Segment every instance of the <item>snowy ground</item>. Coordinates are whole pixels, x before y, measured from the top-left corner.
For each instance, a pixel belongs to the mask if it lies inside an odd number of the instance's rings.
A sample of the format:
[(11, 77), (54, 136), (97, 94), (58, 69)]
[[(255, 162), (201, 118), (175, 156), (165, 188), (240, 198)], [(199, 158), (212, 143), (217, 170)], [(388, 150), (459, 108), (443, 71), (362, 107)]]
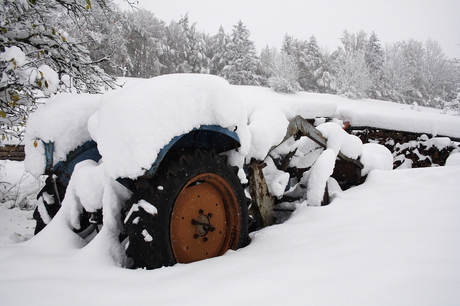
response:
[[(245, 248), (209, 260), (150, 271), (123, 269), (114, 264), (112, 250), (101, 233), (98, 242), (82, 247), (71, 231), (52, 231), (62, 228), (57, 221), (31, 240), (33, 230), (32, 207), (40, 182), (29, 175), (24, 175), (24, 163), (7, 161), (0, 164), (0, 175), (2, 198), (0, 205), (0, 305), (201, 305), (211, 303), (223, 305), (460, 305), (460, 299), (460, 159), (458, 152), (449, 161), (452, 166), (388, 171), (373, 170), (363, 185), (338, 194), (328, 207), (312, 207), (302, 203), (287, 222), (252, 233), (252, 243)], [(439, 115), (440, 111), (379, 101), (364, 100), (354, 101), (330, 95), (302, 93), (291, 95), (274, 94), (270, 89), (241, 86), (236, 88), (250, 115), (250, 134), (267, 137), (252, 137), (250, 154), (264, 156), (270, 147), (279, 142), (275, 137), (283, 137), (288, 118), (298, 113), (304, 116), (336, 116), (357, 126), (367, 125), (460, 137), (460, 117)], [(62, 127), (72, 125), (63, 117)], [(158, 120), (170, 121), (171, 116), (163, 116)], [(221, 125), (225, 117), (216, 119)], [(310, 101), (310, 106), (304, 104), (305, 98)], [(136, 131), (147, 131), (153, 129), (141, 128)], [(64, 130), (53, 127), (51, 132)], [(19, 194), (19, 199), (7, 198)], [(278, 129), (283, 133), (274, 137)]]
[(301, 206), (287, 222), (254, 233), (252, 243), (246, 248), (230, 252), (218, 258), (156, 270), (129, 270), (113, 266), (104, 258), (92, 250), (72, 248), (65, 240), (60, 244), (46, 244), (37, 237), (26, 242), (17, 244), (4, 244), (0, 248), (0, 305), (201, 305), (209, 303), (223, 305), (460, 305), (460, 188), (460, 166), (445, 167), (388, 171), (373, 171), (365, 183), (340, 194), (328, 207)]
[(31, 209), (35, 206), (35, 197), (41, 185), (34, 177), (24, 171), (24, 163), (12, 161), (0, 161), (0, 195), (1, 199), (0, 206), (0, 245), (15, 243), (24, 241), (30, 239), (33, 235), (35, 224), (35, 220), (32, 219), (32, 213)]

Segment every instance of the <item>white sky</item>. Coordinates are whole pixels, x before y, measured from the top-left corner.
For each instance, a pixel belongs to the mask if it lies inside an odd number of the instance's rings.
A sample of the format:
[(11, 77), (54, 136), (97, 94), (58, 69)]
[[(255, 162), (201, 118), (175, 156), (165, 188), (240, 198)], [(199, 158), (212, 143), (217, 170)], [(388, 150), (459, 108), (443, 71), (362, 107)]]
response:
[[(344, 28), (353, 33), (363, 30), (368, 33), (375, 32), (383, 45), (411, 38), (423, 41), (427, 39), (433, 39), (439, 42), (447, 56), (451, 58), (460, 58), (460, 0), (454, 0), (270, 0), (138, 0), (139, 6), (148, 9), (158, 18), (168, 23), (172, 20), (178, 20), (188, 12), (190, 23), (196, 23), (196, 28), (212, 35), (216, 34), (221, 24), (227, 33), (231, 33), (233, 27), (240, 19), (251, 33), (250, 39), (254, 41), (259, 52), (265, 45), (280, 47), (285, 34), (292, 36), (300, 40), (307, 40), (313, 34), (321, 47), (327, 47), (329, 51), (334, 51), (339, 44)], [(115, 0), (117, 4), (124, 0)]]

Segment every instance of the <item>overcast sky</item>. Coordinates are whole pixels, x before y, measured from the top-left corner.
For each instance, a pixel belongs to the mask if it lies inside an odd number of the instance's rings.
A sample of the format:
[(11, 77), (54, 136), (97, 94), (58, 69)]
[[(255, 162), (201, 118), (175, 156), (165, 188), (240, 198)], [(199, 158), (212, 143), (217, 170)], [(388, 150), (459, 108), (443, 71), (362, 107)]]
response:
[[(240, 19), (249, 30), (251, 34), (250, 39), (254, 41), (259, 52), (265, 45), (280, 47), (285, 33), (300, 40), (305, 40), (314, 35), (321, 47), (327, 47), (329, 51), (334, 51), (340, 43), (340, 38), (344, 29), (352, 33), (362, 30), (368, 33), (375, 32), (383, 45), (411, 38), (423, 41), (427, 39), (433, 39), (439, 42), (447, 56), (451, 58), (460, 58), (460, 0), (297, 0), (138, 0), (139, 6), (148, 9), (158, 18), (168, 23), (172, 20), (178, 20), (188, 12), (190, 23), (196, 23), (196, 28), (212, 35), (216, 34), (221, 24), (227, 33), (231, 33), (233, 27)], [(115, 0), (118, 4), (124, 0)]]

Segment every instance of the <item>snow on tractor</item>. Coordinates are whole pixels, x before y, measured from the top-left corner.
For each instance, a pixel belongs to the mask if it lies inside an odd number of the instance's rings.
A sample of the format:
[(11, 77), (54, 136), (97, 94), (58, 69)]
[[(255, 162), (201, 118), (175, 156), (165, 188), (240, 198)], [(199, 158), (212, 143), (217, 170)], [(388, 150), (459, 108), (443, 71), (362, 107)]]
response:
[[(66, 236), (79, 241), (79, 246), (99, 244), (122, 266), (152, 268), (196, 261), (221, 255), (230, 249), (235, 250), (250, 244), (249, 232), (284, 220), (286, 211), (291, 211), (300, 203), (316, 206), (327, 205), (337, 191), (362, 183), (366, 174), (374, 168), (392, 169), (393, 157), (386, 147), (375, 144), (363, 145), (360, 139), (344, 131), (342, 121), (333, 118), (337, 107), (332, 103), (305, 101), (289, 95), (272, 93), (248, 98), (249, 87), (232, 86), (217, 76), (180, 74), (162, 76), (147, 80), (139, 80), (119, 90), (100, 95), (61, 94), (51, 99), (29, 118), (26, 139), (26, 169), (36, 176), (47, 175), (46, 183), (38, 196), (38, 205), (33, 217), (37, 220), (36, 234), (51, 235), (66, 232)], [(279, 97), (279, 101), (272, 101), (267, 95)]]

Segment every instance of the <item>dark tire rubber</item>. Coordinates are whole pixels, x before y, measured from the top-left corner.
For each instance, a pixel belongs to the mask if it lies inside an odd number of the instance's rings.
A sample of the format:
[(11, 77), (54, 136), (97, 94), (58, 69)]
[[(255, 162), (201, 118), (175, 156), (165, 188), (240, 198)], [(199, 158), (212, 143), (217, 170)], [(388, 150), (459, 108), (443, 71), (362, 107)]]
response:
[[(66, 188), (62, 186), (59, 182), (55, 182), (51, 176), (48, 176), (45, 182), (45, 185), (38, 194), (37, 197), (38, 202), (42, 202), (45, 209), (49, 217), (49, 218), (53, 219), (59, 210), (61, 206), (61, 202), (65, 196)], [(89, 220), (91, 216), (84, 209), (80, 216), (80, 230), (73, 229), (75, 233), (79, 234), (88, 232), (88, 228), (92, 225)], [(43, 215), (42, 217), (38, 206), (34, 209), (33, 217), (36, 221), (36, 227), (35, 225), (34, 235), (36, 235), (45, 228), (47, 224), (44, 220)], [(52, 203), (48, 203), (49, 200)], [(97, 224), (103, 224), (101, 222)], [(86, 238), (83, 235), (82, 238)]]
[[(50, 175), (45, 181), (45, 185), (38, 194), (37, 197), (38, 202), (43, 202), (44, 207), (49, 217), (52, 219), (56, 214), (60, 208), (60, 204), (58, 199), (62, 199), (65, 193), (65, 189), (57, 183), (57, 186)], [(33, 217), (36, 221), (36, 224), (34, 232), (35, 236), (37, 234), (47, 225), (44, 220), (40, 213), (38, 206), (34, 209)], [(48, 203), (46, 198), (50, 199), (48, 198), (53, 197), (52, 203)], [(56, 195), (56, 190), (60, 194)], [(45, 198), (45, 193), (49, 195)]]
[[(248, 228), (248, 213), (247, 200), (235, 169), (228, 165), (225, 158), (217, 155), (210, 151), (194, 149), (184, 149), (168, 153), (157, 172), (153, 178), (139, 178), (136, 183), (138, 189), (127, 202), (125, 214), (129, 211), (128, 216), (125, 220), (125, 232), (129, 238), (129, 244), (127, 248), (127, 255), (133, 259), (134, 268), (146, 268), (150, 269), (173, 265), (178, 262), (190, 262), (221, 255), (230, 249), (237, 249), (245, 246), (249, 243)], [(141, 199), (153, 205), (157, 210), (156, 214), (149, 213), (139, 205), (132, 209)]]

